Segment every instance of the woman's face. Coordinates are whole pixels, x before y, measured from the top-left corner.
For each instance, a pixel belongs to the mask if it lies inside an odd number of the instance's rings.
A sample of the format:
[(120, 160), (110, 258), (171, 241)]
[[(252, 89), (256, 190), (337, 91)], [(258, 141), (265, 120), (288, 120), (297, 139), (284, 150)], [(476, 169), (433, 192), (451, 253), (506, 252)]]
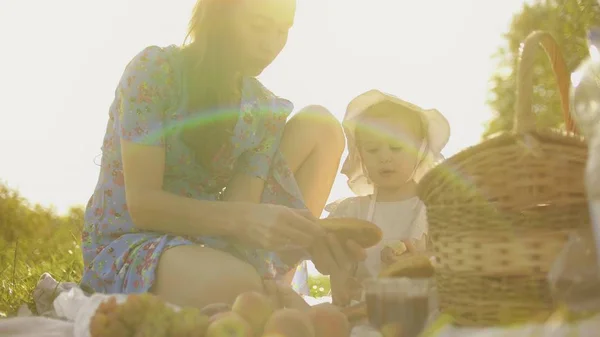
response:
[(234, 33), (239, 44), (238, 48), (243, 56), (240, 60), (243, 71), (245, 75), (256, 76), (260, 74), (279, 54), (287, 43), (288, 33), (294, 22), (296, 0), (242, 0), (234, 16)]
[(395, 116), (383, 116), (379, 117), (366, 117), (361, 120), (361, 126), (358, 132), (358, 147), (362, 161), (369, 177), (375, 186), (388, 189), (400, 187), (406, 183), (413, 171), (417, 163), (417, 154), (421, 145), (421, 129), (419, 117), (410, 118)]

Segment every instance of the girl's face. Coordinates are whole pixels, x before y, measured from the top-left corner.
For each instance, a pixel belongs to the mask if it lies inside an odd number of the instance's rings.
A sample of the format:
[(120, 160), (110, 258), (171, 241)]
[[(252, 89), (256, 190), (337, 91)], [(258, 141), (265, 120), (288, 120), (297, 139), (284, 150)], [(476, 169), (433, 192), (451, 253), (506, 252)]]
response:
[(293, 24), (294, 20), (296, 4), (296, 0), (242, 0), (240, 5), (234, 14), (234, 33), (236, 36), (236, 40), (243, 55), (242, 64), (243, 69), (246, 75), (255, 76), (259, 75), (279, 54), (287, 43), (288, 33)]
[(357, 143), (363, 164), (372, 183), (378, 188), (392, 189), (400, 187), (405, 184), (413, 172), (417, 163), (417, 155), (422, 143), (422, 128), (421, 121), (418, 115), (414, 113), (401, 114), (397, 113), (380, 116), (366, 116), (362, 118), (357, 129)]

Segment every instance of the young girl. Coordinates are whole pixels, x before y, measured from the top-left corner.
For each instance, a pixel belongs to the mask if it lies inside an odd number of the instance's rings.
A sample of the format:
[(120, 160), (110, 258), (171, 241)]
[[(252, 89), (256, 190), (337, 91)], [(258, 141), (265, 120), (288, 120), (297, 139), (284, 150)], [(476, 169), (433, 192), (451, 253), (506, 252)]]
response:
[(416, 195), (417, 182), (436, 162), (442, 159), (441, 152), (449, 139), (450, 128), (446, 118), (436, 110), (426, 110), (391, 95), (376, 90), (372, 90), (360, 95), (350, 102), (343, 123), (348, 145), (348, 156), (342, 168), (342, 173), (348, 177), (348, 186), (357, 195), (326, 206), (326, 210), (330, 212), (329, 217), (352, 217), (370, 221), (382, 228), (383, 238), (379, 244), (367, 250), (367, 259), (356, 268), (348, 271), (346, 275), (331, 275), (333, 299), (336, 304), (345, 305), (350, 302), (352, 288), (360, 288), (361, 280), (377, 276), (381, 270), (407, 252), (426, 250), (427, 226), (425, 207)]

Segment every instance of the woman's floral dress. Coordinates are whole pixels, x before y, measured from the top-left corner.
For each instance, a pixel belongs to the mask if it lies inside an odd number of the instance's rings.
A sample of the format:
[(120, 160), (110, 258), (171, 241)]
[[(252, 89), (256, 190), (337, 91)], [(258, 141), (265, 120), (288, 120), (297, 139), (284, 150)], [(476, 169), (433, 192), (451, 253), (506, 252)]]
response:
[[(124, 139), (135, 143), (166, 147), (166, 161), (164, 177), (164, 190), (186, 197), (204, 200), (218, 200), (220, 186), (224, 186), (235, 171), (241, 170), (266, 181), (261, 202), (280, 204), (297, 208), (305, 208), (299, 188), (278, 149), (284, 126), (293, 106), (289, 101), (276, 97), (253, 78), (244, 80), (239, 115), (230, 144), (224, 144), (212, 160), (212, 170), (203, 169), (196, 161), (192, 150), (183, 143), (181, 135), (183, 127), (198, 118), (198, 114), (187, 110), (186, 84), (183, 75), (181, 48), (174, 46), (163, 47), (150, 46), (135, 56), (126, 68), (115, 93), (115, 98), (110, 108), (109, 119), (102, 148), (103, 155), (99, 180), (86, 209), (82, 242), (84, 265), (82, 284), (102, 293), (132, 293), (147, 292), (153, 283), (159, 258), (165, 250), (175, 246), (199, 244), (228, 252), (253, 265), (263, 277), (278, 277), (291, 270), (274, 253), (233, 244), (216, 237), (184, 237), (137, 230), (133, 223), (127, 208), (120, 141)], [(208, 171), (219, 172), (217, 177), (209, 175)]]

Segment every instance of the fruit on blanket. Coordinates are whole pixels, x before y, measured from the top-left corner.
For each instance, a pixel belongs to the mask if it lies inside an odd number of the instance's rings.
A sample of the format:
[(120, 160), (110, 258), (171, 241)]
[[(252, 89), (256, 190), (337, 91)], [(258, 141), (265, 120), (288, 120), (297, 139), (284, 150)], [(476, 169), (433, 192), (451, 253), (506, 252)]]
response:
[(297, 309), (284, 308), (276, 311), (273, 314), (266, 323), (264, 328), (263, 337), (315, 337), (315, 332), (310, 318), (308, 314)]
[(252, 328), (255, 335), (260, 335), (264, 326), (271, 315), (273, 314), (274, 310), (273, 306), (269, 298), (261, 293), (252, 291), (254, 292), (246, 292), (239, 295), (234, 302), (232, 307), (232, 311), (238, 314), (248, 322)]
[(323, 303), (310, 308), (309, 315), (315, 331), (315, 337), (346, 337), (350, 336), (350, 324), (345, 314), (337, 307), (328, 303)]
[(134, 337), (151, 337), (166, 336), (169, 330), (172, 323), (172, 319), (173, 315), (161, 316), (160, 312), (155, 314), (148, 313), (148, 314), (140, 324), (136, 326), (134, 330), (135, 332)]
[[(170, 318), (174, 315), (174, 311), (167, 307), (164, 301), (156, 296), (149, 294), (130, 294), (124, 303), (117, 307), (117, 311), (120, 318), (125, 324), (131, 327), (136, 327), (142, 325), (145, 320), (156, 320), (155, 317), (161, 317)], [(166, 319), (159, 320), (163, 323)]]
[(206, 332), (206, 337), (252, 337), (253, 333), (252, 328), (249, 323), (244, 320), (240, 315), (232, 311), (216, 314), (209, 320), (211, 321)]
[(125, 302), (118, 304), (115, 297), (110, 297), (104, 302), (100, 304), (90, 322), (90, 337), (161, 337), (166, 336), (193, 337), (204, 336), (208, 323), (208, 317), (201, 314), (198, 309), (186, 308), (176, 312), (163, 301), (154, 295), (148, 294), (133, 294), (128, 296)]
[(220, 313), (227, 312), (231, 310), (231, 305), (230, 305), (226, 303), (216, 303), (208, 305), (201, 309), (202, 314), (210, 317)]
[(92, 337), (106, 337), (110, 336), (123, 337), (128, 337), (129, 333), (129, 327), (125, 325), (125, 323), (120, 320), (116, 313), (118, 306), (115, 298), (111, 297), (106, 301), (100, 304), (95, 314), (90, 321), (90, 333)]
[(209, 317), (201, 313), (201, 311), (195, 308), (184, 308), (176, 313), (173, 318), (169, 327), (167, 336), (188, 337), (193, 337), (204, 336), (209, 324)]

